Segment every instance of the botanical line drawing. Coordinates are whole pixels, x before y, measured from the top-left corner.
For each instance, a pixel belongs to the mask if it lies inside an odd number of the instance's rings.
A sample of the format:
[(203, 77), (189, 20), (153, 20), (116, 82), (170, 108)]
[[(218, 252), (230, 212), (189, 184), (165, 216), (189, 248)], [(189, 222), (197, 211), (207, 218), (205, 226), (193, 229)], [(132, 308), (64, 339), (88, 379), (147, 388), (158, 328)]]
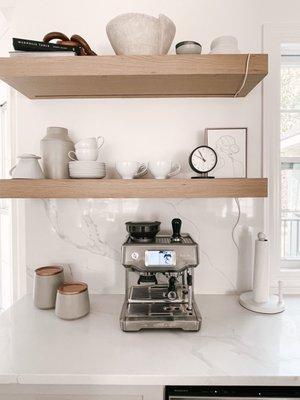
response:
[(216, 140), (215, 147), (218, 157), (218, 162), (215, 170), (225, 170), (229, 172), (234, 177), (238, 177), (245, 176), (245, 165), (238, 159), (241, 149), (237, 142), (236, 137), (229, 135), (223, 135)]

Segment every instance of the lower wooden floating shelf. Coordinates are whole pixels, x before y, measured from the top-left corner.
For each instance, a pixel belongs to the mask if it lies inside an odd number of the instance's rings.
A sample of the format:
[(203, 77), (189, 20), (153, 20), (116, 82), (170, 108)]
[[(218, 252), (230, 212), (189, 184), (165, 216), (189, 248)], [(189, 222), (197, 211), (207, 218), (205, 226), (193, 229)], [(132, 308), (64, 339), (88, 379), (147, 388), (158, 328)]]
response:
[(174, 178), (166, 180), (144, 179), (125, 180), (117, 179), (70, 179), (56, 180), (48, 179), (38, 180), (12, 179), (0, 180), (0, 198), (203, 198), (222, 198), (247, 197), (251, 198), (268, 196), (268, 180), (265, 178), (249, 178), (200, 179), (178, 179)]

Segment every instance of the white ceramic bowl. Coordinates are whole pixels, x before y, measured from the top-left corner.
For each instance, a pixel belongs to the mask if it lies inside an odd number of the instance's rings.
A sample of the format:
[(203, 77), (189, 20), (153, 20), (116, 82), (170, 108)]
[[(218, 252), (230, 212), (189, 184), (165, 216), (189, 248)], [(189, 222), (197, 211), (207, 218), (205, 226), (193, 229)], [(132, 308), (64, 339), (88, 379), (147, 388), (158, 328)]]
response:
[(175, 24), (170, 19), (164, 15), (160, 14), (158, 18), (144, 14), (134, 13), (128, 13), (117, 16), (107, 24), (106, 31), (110, 42), (114, 50), (117, 55), (154, 55), (167, 54), (173, 41), (176, 30)]
[(210, 49), (211, 49), (210, 54), (238, 54), (241, 52), (240, 51), (238, 47), (238, 41), (235, 37), (231, 36), (222, 36), (213, 40), (211, 44)]

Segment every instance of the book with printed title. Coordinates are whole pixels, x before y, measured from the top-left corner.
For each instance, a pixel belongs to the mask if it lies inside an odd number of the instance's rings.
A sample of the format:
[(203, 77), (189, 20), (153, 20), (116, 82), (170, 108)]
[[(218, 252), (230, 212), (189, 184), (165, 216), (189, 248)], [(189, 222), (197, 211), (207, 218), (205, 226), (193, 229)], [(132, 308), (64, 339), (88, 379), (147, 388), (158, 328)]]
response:
[(80, 46), (67, 46), (54, 43), (49, 43), (45, 42), (26, 39), (17, 38), (13, 38), (13, 46), (15, 51), (30, 52), (73, 52), (77, 54), (80, 54)]

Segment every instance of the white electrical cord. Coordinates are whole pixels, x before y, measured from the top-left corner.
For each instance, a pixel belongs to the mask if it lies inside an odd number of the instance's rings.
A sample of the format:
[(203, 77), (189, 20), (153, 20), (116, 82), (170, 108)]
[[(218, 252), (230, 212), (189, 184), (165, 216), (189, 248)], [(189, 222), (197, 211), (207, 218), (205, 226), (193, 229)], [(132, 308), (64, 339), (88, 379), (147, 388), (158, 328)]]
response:
[(239, 90), (235, 93), (234, 98), (236, 98), (243, 89), (246, 83), (248, 76), (249, 71), (249, 67), (251, 55), (250, 52), (247, 56), (245, 69), (245, 73), (243, 81), (241, 86)]
[(234, 236), (235, 232), (236, 229), (239, 223), (241, 215), (241, 212), (239, 200), (238, 198), (235, 198), (235, 200), (238, 210), (238, 216), (236, 221), (233, 227), (232, 232), (232, 239), (234, 244), (238, 251), (239, 251), (239, 248)]

